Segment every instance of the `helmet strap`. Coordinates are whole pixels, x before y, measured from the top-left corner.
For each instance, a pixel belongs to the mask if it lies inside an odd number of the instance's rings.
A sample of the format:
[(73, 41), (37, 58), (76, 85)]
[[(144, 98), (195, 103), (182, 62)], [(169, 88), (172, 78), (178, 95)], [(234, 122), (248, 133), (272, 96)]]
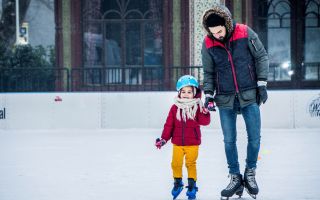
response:
[(197, 92), (197, 88), (193, 86), (193, 93), (194, 95), (193, 96), (195, 97)]

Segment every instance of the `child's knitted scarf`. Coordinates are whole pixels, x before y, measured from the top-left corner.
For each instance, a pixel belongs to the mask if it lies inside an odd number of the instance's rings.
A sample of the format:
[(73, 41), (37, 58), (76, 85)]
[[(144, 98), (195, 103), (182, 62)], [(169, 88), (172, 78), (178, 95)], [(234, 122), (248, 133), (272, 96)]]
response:
[(176, 97), (175, 100), (175, 104), (178, 108), (176, 115), (176, 117), (180, 122), (181, 120), (181, 114), (179, 113), (182, 113), (182, 117), (185, 122), (187, 118), (193, 120), (195, 119), (196, 114), (199, 104), (200, 112), (202, 112), (203, 105), (201, 99), (199, 98), (187, 99)]

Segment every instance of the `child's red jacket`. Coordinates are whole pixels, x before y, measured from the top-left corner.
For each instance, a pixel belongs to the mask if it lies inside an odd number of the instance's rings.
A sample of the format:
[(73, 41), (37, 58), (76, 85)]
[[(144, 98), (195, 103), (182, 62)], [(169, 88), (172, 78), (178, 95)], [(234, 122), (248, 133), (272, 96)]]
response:
[(172, 105), (165, 123), (164, 126), (163, 132), (161, 137), (167, 141), (171, 139), (171, 142), (176, 145), (181, 146), (200, 145), (201, 143), (201, 136), (200, 125), (208, 125), (210, 122), (210, 113), (205, 114), (200, 112), (200, 108), (198, 108), (196, 115), (194, 120), (186, 119), (188, 120), (184, 121), (181, 116), (181, 120), (180, 122), (177, 118), (176, 120), (176, 115), (178, 108), (176, 105)]

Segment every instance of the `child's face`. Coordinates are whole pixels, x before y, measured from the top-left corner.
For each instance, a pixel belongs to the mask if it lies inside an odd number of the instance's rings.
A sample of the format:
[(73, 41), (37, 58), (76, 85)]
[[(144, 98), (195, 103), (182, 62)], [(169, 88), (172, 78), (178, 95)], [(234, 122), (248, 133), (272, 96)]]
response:
[(187, 87), (183, 87), (180, 92), (180, 96), (181, 98), (192, 99), (194, 96), (193, 91), (193, 87), (189, 86), (185, 86)]

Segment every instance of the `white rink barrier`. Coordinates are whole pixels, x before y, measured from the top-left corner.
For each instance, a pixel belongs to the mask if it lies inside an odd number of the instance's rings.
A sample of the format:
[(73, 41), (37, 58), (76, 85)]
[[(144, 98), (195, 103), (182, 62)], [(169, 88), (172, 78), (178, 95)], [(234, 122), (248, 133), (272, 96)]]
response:
[[(162, 128), (174, 98), (176, 92), (112, 92), (108, 93), (0, 93), (0, 129), (6, 130), (13, 129), (92, 129), (145, 128)], [(320, 90), (285, 90), (283, 91), (269, 91), (269, 98), (267, 103), (261, 106), (262, 124), (262, 128), (320, 128)], [(218, 111), (211, 115), (211, 123), (207, 128), (221, 129)], [(237, 125), (240, 128), (245, 128), (243, 117), (239, 115)]]

